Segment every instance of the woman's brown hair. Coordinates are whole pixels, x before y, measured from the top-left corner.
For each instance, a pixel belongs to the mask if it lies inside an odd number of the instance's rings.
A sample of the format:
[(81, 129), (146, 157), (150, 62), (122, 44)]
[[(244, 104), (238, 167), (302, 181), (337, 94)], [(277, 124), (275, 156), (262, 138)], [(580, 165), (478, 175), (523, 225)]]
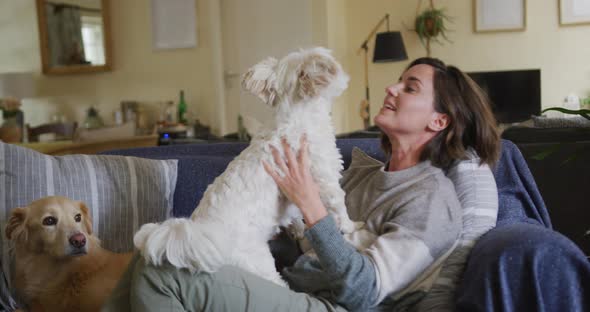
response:
[[(444, 168), (450, 166), (454, 160), (467, 158), (466, 149), (470, 147), (476, 151), (481, 160), (481, 164), (485, 163), (491, 166), (498, 160), (500, 152), (500, 134), (497, 126), (497, 122), (492, 112), (489, 99), (483, 90), (468, 76), (456, 67), (446, 65), (441, 61), (434, 58), (425, 57), (416, 59), (405, 70), (417, 65), (422, 64), (430, 65), (434, 70), (433, 84), (434, 88), (434, 108), (437, 112), (447, 114), (450, 119), (449, 125), (441, 131), (428, 143), (421, 156), (421, 160), (430, 160), (433, 165)], [(391, 144), (387, 136), (382, 133), (381, 145), (386, 153), (391, 154)]]

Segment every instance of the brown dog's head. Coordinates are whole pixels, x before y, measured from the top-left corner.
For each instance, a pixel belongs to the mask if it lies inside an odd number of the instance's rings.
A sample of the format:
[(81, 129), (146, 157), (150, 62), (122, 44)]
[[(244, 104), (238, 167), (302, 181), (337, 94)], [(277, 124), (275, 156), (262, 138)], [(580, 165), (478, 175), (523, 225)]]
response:
[(84, 255), (88, 252), (88, 240), (92, 239), (92, 220), (87, 207), (84, 203), (59, 196), (44, 197), (33, 202), (28, 206), (21, 208), (15, 208), (11, 213), (5, 232), (7, 238), (14, 241), (20, 248), (25, 248), (28, 252), (51, 255), (52, 257), (59, 258)]

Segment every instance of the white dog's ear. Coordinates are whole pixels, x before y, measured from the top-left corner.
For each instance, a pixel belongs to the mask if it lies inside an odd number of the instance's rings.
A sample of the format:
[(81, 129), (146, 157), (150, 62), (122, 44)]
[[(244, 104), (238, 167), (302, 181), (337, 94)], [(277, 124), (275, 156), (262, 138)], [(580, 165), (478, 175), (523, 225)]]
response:
[(92, 223), (92, 218), (90, 214), (89, 209), (84, 202), (79, 202), (80, 209), (82, 213), (82, 221), (85, 228), (87, 232), (90, 236), (93, 232)]
[(269, 105), (273, 106), (276, 93), (276, 79), (275, 68), (279, 60), (271, 57), (264, 60), (250, 68), (243, 77), (242, 82), (242, 86), (244, 90), (248, 91), (257, 96)]
[(11, 216), (5, 229), (5, 234), (8, 240), (21, 241), (26, 240), (27, 236), (24, 224), (26, 217), (26, 208), (16, 208), (11, 212)]
[(326, 51), (314, 51), (305, 56), (305, 58), (299, 69), (298, 76), (298, 96), (303, 99), (316, 97), (335, 79), (340, 69), (339, 65), (336, 62)]

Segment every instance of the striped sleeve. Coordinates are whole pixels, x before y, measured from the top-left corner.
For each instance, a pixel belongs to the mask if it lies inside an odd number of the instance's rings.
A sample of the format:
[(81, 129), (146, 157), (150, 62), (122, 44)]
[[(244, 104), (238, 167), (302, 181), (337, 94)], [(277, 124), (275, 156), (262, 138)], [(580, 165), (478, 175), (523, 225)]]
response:
[(418, 306), (418, 311), (455, 311), (455, 290), (462, 276), (470, 251), (480, 237), (496, 226), (498, 210), (498, 196), (496, 183), (493, 174), (488, 165), (480, 165), (480, 158), (472, 152), (470, 159), (457, 162), (446, 174), (454, 184), (462, 209), (462, 230), (458, 244), (456, 248), (443, 264), (439, 275), (428, 293)]

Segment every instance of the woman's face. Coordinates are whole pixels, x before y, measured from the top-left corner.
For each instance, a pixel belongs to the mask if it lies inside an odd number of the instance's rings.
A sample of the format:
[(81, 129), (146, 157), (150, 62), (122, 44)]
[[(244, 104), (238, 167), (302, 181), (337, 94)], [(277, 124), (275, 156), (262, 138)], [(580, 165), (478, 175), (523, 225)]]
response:
[(397, 83), (389, 86), (385, 89), (386, 95), (383, 106), (379, 112), (374, 118), (375, 124), (389, 137), (401, 138), (403, 136), (414, 136), (424, 134), (430, 131), (429, 126), (438, 114), (434, 109), (434, 88), (433, 84), (434, 74), (434, 70), (430, 65), (420, 64), (412, 67), (405, 71)]

